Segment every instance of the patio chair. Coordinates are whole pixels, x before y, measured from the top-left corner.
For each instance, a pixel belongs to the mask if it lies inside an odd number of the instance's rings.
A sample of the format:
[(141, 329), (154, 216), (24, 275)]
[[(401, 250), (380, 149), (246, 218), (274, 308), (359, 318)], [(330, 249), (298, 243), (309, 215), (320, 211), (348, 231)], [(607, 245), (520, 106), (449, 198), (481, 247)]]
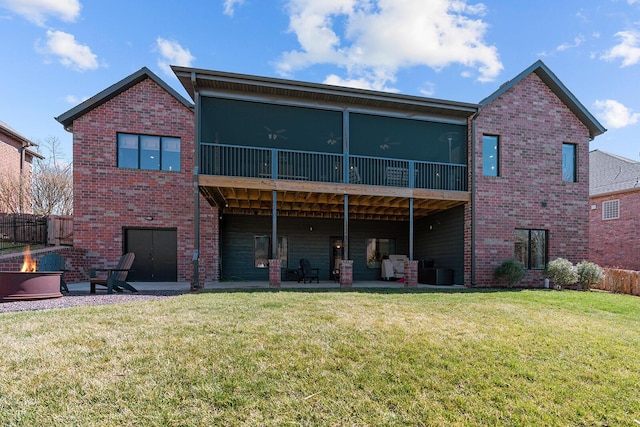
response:
[(318, 284), (319, 282), (319, 268), (312, 268), (310, 263), (308, 259), (302, 258), (299, 262), (299, 269), (298, 284), (302, 279), (303, 283), (307, 283), (307, 281), (312, 282), (314, 278)]
[(45, 255), (41, 258), (39, 267), (38, 268), (38, 272), (62, 272), (60, 276), (60, 292), (70, 292), (64, 279), (64, 272), (69, 270), (65, 270), (65, 261), (63, 256), (59, 254), (55, 253), (50, 253)]
[[(127, 275), (131, 268), (135, 257), (135, 253), (128, 253), (123, 255), (122, 255), (116, 267), (112, 269), (92, 269), (90, 273), (90, 293), (96, 293), (96, 285), (105, 286), (107, 289), (107, 293), (111, 294), (114, 290), (117, 292), (121, 292), (126, 289), (132, 292), (139, 292), (133, 286), (126, 282)], [(107, 273), (100, 278), (96, 277), (98, 272)]]

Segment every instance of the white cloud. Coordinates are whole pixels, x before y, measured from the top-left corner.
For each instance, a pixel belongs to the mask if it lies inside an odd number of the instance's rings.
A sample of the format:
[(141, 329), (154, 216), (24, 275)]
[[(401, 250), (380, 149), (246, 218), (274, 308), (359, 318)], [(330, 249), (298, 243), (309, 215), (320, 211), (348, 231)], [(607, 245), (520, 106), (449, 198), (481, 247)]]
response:
[(81, 98), (75, 95), (68, 95), (65, 97), (65, 101), (70, 104), (75, 105), (79, 104), (87, 100), (89, 98), (87, 97), (83, 97)]
[(223, 10), (224, 14), (229, 16), (233, 16), (235, 11), (235, 7), (243, 4), (245, 0), (226, 0), (224, 1)]
[(333, 64), (345, 69), (349, 77), (341, 81), (360, 85), (367, 81), (374, 88), (385, 88), (387, 83), (395, 81), (395, 76), (401, 68), (416, 66), (427, 66), (437, 70), (453, 64), (461, 64), (473, 72), (478, 80), (483, 82), (494, 80), (503, 68), (496, 48), (487, 44), (483, 41), (488, 25), (480, 19), (485, 12), (484, 4), (469, 5), (465, 0), (288, 0), (288, 9), (290, 21), (289, 30), (297, 36), (300, 49), (283, 53), (277, 67), (281, 75), (291, 75), (294, 71), (318, 64)]
[(640, 113), (633, 113), (632, 110), (616, 100), (606, 99), (608, 100), (598, 100), (594, 103), (594, 107), (597, 111), (597, 115), (602, 119), (606, 127), (614, 129), (626, 127), (638, 123), (640, 120)]
[(601, 58), (605, 60), (610, 61), (621, 58), (623, 67), (633, 65), (640, 62), (640, 33), (636, 31), (631, 30), (629, 31), (623, 31), (616, 33), (616, 36), (620, 38), (621, 42), (606, 52)]
[(64, 98), (67, 103), (75, 105), (80, 103), (80, 101), (78, 97), (74, 95), (68, 95)]
[(79, 15), (81, 6), (78, 0), (0, 0), (0, 8), (5, 8), (24, 17), (28, 20), (43, 27), (48, 17), (56, 17), (66, 22), (72, 22), (76, 20)]
[(570, 49), (579, 47), (585, 40), (584, 36), (581, 35), (574, 38), (573, 43), (570, 43), (566, 42), (559, 45), (556, 49), (558, 51), (564, 51)]
[(435, 83), (428, 81), (423, 84), (423, 85), (419, 90), (422, 95), (426, 97), (433, 97), (435, 93), (436, 89), (436, 87)]
[(326, 78), (323, 83), (331, 85), (350, 87), (354, 88), (372, 90), (376, 90), (390, 92), (398, 92), (398, 90), (390, 87), (385, 86), (383, 81), (377, 81), (374, 79), (369, 77), (351, 78), (346, 78), (346, 79), (334, 74), (330, 74)]
[(178, 42), (165, 39), (161, 37), (157, 37), (156, 41), (157, 47), (160, 53), (161, 57), (158, 61), (158, 65), (168, 76), (174, 76), (174, 74), (169, 65), (190, 66), (195, 59), (195, 58), (188, 49), (183, 48)]
[(39, 49), (45, 54), (53, 55), (58, 57), (59, 62), (68, 67), (80, 71), (94, 70), (98, 68), (97, 56), (91, 52), (90, 47), (78, 43), (73, 35), (60, 31), (47, 30), (47, 38), (46, 47)]

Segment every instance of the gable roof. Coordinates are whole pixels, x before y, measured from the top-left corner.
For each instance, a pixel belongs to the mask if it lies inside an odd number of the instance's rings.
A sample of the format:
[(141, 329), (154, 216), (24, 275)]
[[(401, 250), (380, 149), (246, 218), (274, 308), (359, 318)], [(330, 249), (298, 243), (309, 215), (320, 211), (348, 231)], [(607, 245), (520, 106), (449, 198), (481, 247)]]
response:
[(123, 92), (139, 83), (147, 78), (151, 79), (171, 95), (188, 108), (192, 109), (194, 106), (145, 66), (139, 70), (97, 94), (57, 117), (55, 119), (63, 125), (67, 129), (71, 126), (74, 120), (108, 101)]
[(44, 156), (33, 150), (28, 147), (37, 147), (38, 145), (19, 133), (4, 122), (0, 120), (0, 131), (8, 135), (21, 143), (24, 148), (25, 148), (27, 153), (32, 156), (37, 158), (44, 159)]
[(590, 183), (590, 196), (601, 195), (605, 194), (632, 190), (633, 191), (640, 190), (640, 162), (636, 161), (600, 150), (594, 150), (589, 153)]
[(37, 145), (24, 136), (19, 133), (4, 122), (0, 120), (0, 131), (6, 133), (22, 143), (23, 146), (28, 146)]
[(606, 130), (598, 121), (578, 100), (557, 77), (540, 59), (511, 80), (502, 85), (498, 90), (480, 102), (481, 106), (485, 106), (514, 86), (531, 73), (535, 73), (552, 91), (589, 130), (590, 138), (593, 139), (597, 136), (603, 134)]

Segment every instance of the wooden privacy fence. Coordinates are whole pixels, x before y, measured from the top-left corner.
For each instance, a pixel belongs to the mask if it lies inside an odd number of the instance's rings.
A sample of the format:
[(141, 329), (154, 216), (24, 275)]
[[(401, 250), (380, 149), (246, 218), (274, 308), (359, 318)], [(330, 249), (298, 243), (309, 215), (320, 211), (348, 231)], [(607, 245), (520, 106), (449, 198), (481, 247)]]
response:
[(73, 216), (67, 215), (66, 216), (60, 215), (48, 215), (47, 238), (47, 243), (50, 245), (60, 246), (58, 245), (73, 246)]
[(57, 246), (61, 245), (68, 246), (73, 246), (73, 216), (66, 216), (54, 215), (44, 216), (28, 214), (12, 214), (0, 213), (0, 249), (6, 249), (23, 246), (27, 244), (32, 245), (52, 245)]
[(599, 284), (592, 287), (593, 288), (616, 293), (620, 293), (638, 296), (640, 296), (640, 271), (625, 270), (619, 269), (603, 268), (605, 279)]

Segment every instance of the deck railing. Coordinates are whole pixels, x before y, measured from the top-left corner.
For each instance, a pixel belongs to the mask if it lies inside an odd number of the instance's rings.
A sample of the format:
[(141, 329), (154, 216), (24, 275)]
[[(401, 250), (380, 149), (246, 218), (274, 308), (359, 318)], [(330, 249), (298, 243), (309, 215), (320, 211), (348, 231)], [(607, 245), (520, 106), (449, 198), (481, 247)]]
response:
[(201, 143), (201, 161), (200, 174), (211, 175), (335, 183), (345, 183), (367, 185), (459, 191), (467, 191), (467, 165), (359, 156), (301, 151)]

